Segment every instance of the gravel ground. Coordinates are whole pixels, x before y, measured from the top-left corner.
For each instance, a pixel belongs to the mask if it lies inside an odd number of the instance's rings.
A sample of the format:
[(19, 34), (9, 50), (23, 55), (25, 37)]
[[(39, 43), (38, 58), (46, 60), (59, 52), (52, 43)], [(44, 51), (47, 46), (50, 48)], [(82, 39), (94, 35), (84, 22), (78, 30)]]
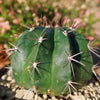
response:
[(44, 94), (45, 95), (40, 95), (34, 94), (31, 90), (27, 90), (22, 87), (19, 86), (12, 77), (12, 72), (11, 67), (7, 67), (9, 68), (7, 72), (5, 73), (4, 74), (5, 70), (6, 69), (2, 69), (0, 72), (1, 72), (0, 75), (1, 76), (0, 83), (0, 100), (100, 100), (100, 83), (96, 80), (93, 78), (89, 84), (87, 86), (83, 87), (76, 92), (74, 92), (71, 96), (70, 94), (66, 96), (52, 97), (50, 97)]

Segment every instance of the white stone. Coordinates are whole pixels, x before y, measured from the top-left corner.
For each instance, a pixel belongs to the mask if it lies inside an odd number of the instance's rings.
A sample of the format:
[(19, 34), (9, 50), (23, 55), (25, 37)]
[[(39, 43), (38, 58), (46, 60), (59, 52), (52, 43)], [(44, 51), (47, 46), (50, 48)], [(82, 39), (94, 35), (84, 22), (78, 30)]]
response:
[(45, 95), (44, 93), (43, 98), (46, 99), (47, 97), (46, 93)]
[(6, 74), (1, 77), (2, 80), (6, 80), (7, 79), (7, 75)]
[(12, 79), (12, 77), (8, 76), (7, 79), (7, 81), (11, 81)]
[(6, 85), (9, 89), (11, 86), (8, 82)]
[(33, 100), (33, 97), (34, 93), (30, 91), (23, 89), (19, 90), (16, 90), (16, 94), (15, 97), (17, 98), (21, 98), (27, 100)]

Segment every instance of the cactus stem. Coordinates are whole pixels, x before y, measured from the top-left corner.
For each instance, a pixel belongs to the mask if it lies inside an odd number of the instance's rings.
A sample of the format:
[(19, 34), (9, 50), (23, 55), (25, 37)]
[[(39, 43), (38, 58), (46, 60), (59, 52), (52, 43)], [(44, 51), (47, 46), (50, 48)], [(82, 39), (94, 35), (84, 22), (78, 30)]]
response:
[(29, 70), (27, 69), (33, 68), (31, 75), (31, 77), (33, 73), (35, 69), (36, 69), (39, 74), (41, 75), (41, 72), (40, 74), (38, 67), (37, 69), (37, 65), (41, 63), (42, 62), (32, 62), (34, 63), (26, 61), (31, 64), (32, 64), (32, 66), (28, 66), (25, 70)]
[(95, 72), (95, 68), (96, 70), (99, 66), (100, 68), (100, 66), (97, 65), (100, 63), (95, 64), (92, 68), (92, 71), (94, 75), (95, 75), (99, 82), (100, 82), (100, 78), (99, 75)]
[(64, 92), (68, 86), (68, 88), (70, 93), (71, 95), (71, 86), (77, 93), (77, 89), (71, 84), (75, 84), (78, 85), (80, 83), (69, 81), (65, 84), (67, 86), (64, 88)]
[(90, 45), (95, 41), (90, 42), (90, 40), (88, 44), (89, 45), (87, 45), (90, 52), (91, 52), (97, 56), (98, 57), (100, 57), (100, 55), (96, 53), (99, 51), (95, 50), (100, 48), (91, 47)]

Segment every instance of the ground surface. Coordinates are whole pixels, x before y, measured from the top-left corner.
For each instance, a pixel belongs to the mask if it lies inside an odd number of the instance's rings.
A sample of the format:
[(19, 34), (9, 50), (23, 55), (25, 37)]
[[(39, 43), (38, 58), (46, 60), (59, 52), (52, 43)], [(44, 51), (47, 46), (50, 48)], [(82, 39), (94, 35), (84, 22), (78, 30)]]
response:
[[(10, 68), (7, 71), (7, 73), (6, 71), (5, 69), (2, 69), (0, 84), (0, 91), (3, 91), (1, 92), (0, 93), (0, 100), (100, 100), (100, 85), (98, 81), (96, 79), (92, 78), (88, 85), (80, 89), (76, 92), (76, 90), (71, 96), (70, 94), (66, 96), (52, 97), (50, 97), (44, 94), (45, 95), (39, 95), (41, 96), (34, 94), (31, 90), (27, 90), (22, 87), (18, 86), (17, 84), (12, 77), (12, 72), (11, 67), (7, 67)], [(4, 72), (5, 72), (6, 72), (5, 74)]]

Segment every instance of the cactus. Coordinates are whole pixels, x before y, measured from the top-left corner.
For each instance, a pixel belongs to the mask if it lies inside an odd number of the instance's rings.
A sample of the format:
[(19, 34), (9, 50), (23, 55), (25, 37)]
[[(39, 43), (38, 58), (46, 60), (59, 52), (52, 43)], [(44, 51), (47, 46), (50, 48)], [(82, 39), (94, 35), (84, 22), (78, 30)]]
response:
[(57, 27), (53, 28), (49, 27), (44, 27), (38, 26), (25, 31), (24, 31), (20, 37), (17, 40), (15, 44), (17, 48), (13, 50), (15, 50), (11, 57), (11, 64), (13, 71), (13, 76), (17, 83), (22, 86), (28, 89), (33, 88), (37, 93), (42, 94), (54, 95), (56, 96), (64, 94), (68, 94), (73, 89), (75, 90), (86, 84), (91, 78), (92, 76), (92, 69), (93, 63), (92, 58), (88, 49), (88, 45), (87, 42), (77, 31), (67, 27)]

